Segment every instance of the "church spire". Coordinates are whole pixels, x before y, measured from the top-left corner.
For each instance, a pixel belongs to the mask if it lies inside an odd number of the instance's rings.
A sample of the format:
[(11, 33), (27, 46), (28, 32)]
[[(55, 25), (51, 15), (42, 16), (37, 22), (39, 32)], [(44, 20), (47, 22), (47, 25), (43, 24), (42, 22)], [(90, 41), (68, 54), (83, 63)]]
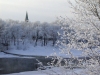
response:
[(29, 21), (28, 16), (27, 10), (26, 13), (25, 22), (28, 22)]

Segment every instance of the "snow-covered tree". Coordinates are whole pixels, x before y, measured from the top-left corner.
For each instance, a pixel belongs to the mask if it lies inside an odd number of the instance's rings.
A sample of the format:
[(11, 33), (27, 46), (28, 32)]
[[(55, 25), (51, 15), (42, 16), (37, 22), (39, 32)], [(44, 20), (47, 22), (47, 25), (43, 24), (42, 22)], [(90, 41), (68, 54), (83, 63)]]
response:
[[(75, 17), (73, 19), (63, 18), (59, 19), (58, 23), (61, 24), (62, 24), (61, 31), (58, 33), (61, 38), (60, 39), (57, 43), (62, 54), (63, 54), (67, 55), (65, 56), (71, 58), (70, 63), (71, 61), (72, 63), (73, 59), (78, 59), (78, 62), (80, 62), (80, 58), (79, 60), (77, 55), (76, 57), (73, 52), (73, 49), (77, 51), (81, 51), (82, 52), (81, 56), (85, 58), (85, 57), (89, 57), (89, 59), (81, 62), (84, 62), (84, 65), (83, 64), (82, 67), (84, 66), (85, 67), (84, 73), (88, 73), (88, 75), (95, 75), (93, 74), (99, 75), (100, 71), (99, 73), (100, 65), (99, 67), (100, 63), (100, 58), (99, 60), (100, 54), (100, 27), (99, 22), (100, 24), (100, 0), (75, 0), (75, 4), (74, 4), (69, 1), (69, 4), (70, 2), (72, 8), (74, 9), (74, 13), (73, 13)], [(61, 63), (62, 58), (57, 60), (59, 61), (58, 62), (60, 61)], [(69, 61), (68, 61), (67, 60), (64, 62), (69, 63)], [(76, 65), (79, 66), (79, 63)]]

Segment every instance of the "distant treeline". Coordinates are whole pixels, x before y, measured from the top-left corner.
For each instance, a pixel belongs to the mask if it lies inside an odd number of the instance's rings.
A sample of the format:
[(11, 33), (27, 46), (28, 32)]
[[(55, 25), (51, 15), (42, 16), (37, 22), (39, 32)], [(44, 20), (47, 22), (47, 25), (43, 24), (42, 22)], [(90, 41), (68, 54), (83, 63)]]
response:
[(13, 45), (16, 46), (17, 44), (17, 46), (21, 44), (24, 45), (26, 43), (32, 43), (34, 47), (35, 46), (37, 46), (39, 41), (39, 44), (41, 44), (41, 46), (46, 46), (48, 43), (49, 42), (53, 43), (52, 44), (52, 46), (54, 46), (56, 42), (57, 39), (59, 38), (57, 33), (60, 29), (60, 25), (59, 24), (58, 25), (56, 21), (52, 23), (46, 23), (48, 22), (41, 23), (38, 21), (33, 23), (31, 22), (22, 22), (10, 20), (5, 21), (1, 19), (0, 20), (0, 44), (4, 46), (7, 46), (7, 50), (8, 48), (8, 46)]
[[(55, 46), (55, 45), (57, 41), (58, 40), (63, 42), (61, 43), (66, 42), (66, 44), (70, 43), (74, 42), (73, 41), (77, 43), (75, 44), (79, 44), (78, 45), (83, 43), (85, 43), (83, 44), (88, 43), (88, 47), (93, 47), (100, 46), (100, 38), (98, 33), (97, 35), (97, 31), (95, 34), (91, 34), (92, 39), (89, 39), (88, 37), (92, 30), (91, 31), (86, 29), (85, 31), (83, 28), (83, 30), (78, 27), (76, 29), (72, 23), (72, 26), (70, 26), (70, 22), (66, 23), (63, 22), (63, 19), (62, 21), (56, 20), (57, 21), (50, 23), (46, 23), (48, 22), (40, 23), (39, 21), (32, 23), (34, 22), (22, 22), (10, 20), (3, 21), (5, 20), (0, 19), (0, 50), (6, 50), (10, 48), (10, 46), (16, 46), (17, 48), (21, 48), (23, 45), (23, 48), (28, 46), (30, 44), (33, 46), (42, 45), (40, 46), (45, 46), (49, 44), (50, 45)], [(90, 40), (94, 40), (94, 44), (93, 42), (92, 44), (93, 41)], [(66, 40), (66, 41), (63, 40), (67, 39)], [(72, 39), (72, 42), (71, 41)]]

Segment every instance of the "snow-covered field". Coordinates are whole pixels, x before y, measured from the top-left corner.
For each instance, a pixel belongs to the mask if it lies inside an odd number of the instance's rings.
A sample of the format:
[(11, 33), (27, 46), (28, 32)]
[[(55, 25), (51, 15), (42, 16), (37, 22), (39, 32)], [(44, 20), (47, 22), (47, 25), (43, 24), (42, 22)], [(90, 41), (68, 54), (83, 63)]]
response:
[[(30, 46), (28, 49), (24, 50), (20, 49), (18, 50), (16, 49), (6, 50), (6, 52), (17, 54), (25, 55), (29, 55), (42, 56), (57, 56), (55, 55), (59, 56), (66, 57), (66, 55), (61, 53), (59, 49), (59, 48), (51, 46), (39, 46), (33, 47), (35, 46)], [(10, 57), (19, 57), (17, 56), (6, 54), (2, 52), (0, 52), (0, 58), (4, 58), (7, 57), (5, 58)], [(73, 50), (70, 52), (72, 52), (74, 56), (81, 56), (82, 52), (77, 50)], [(67, 55), (67, 57), (68, 57), (68, 56)]]

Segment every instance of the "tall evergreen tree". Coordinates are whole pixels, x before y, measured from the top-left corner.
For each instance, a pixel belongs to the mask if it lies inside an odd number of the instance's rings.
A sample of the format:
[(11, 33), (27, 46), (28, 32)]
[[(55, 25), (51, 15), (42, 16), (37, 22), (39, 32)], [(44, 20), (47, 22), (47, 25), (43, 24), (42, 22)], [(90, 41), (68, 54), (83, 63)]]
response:
[(28, 22), (29, 21), (28, 17), (28, 13), (26, 12), (25, 22)]

